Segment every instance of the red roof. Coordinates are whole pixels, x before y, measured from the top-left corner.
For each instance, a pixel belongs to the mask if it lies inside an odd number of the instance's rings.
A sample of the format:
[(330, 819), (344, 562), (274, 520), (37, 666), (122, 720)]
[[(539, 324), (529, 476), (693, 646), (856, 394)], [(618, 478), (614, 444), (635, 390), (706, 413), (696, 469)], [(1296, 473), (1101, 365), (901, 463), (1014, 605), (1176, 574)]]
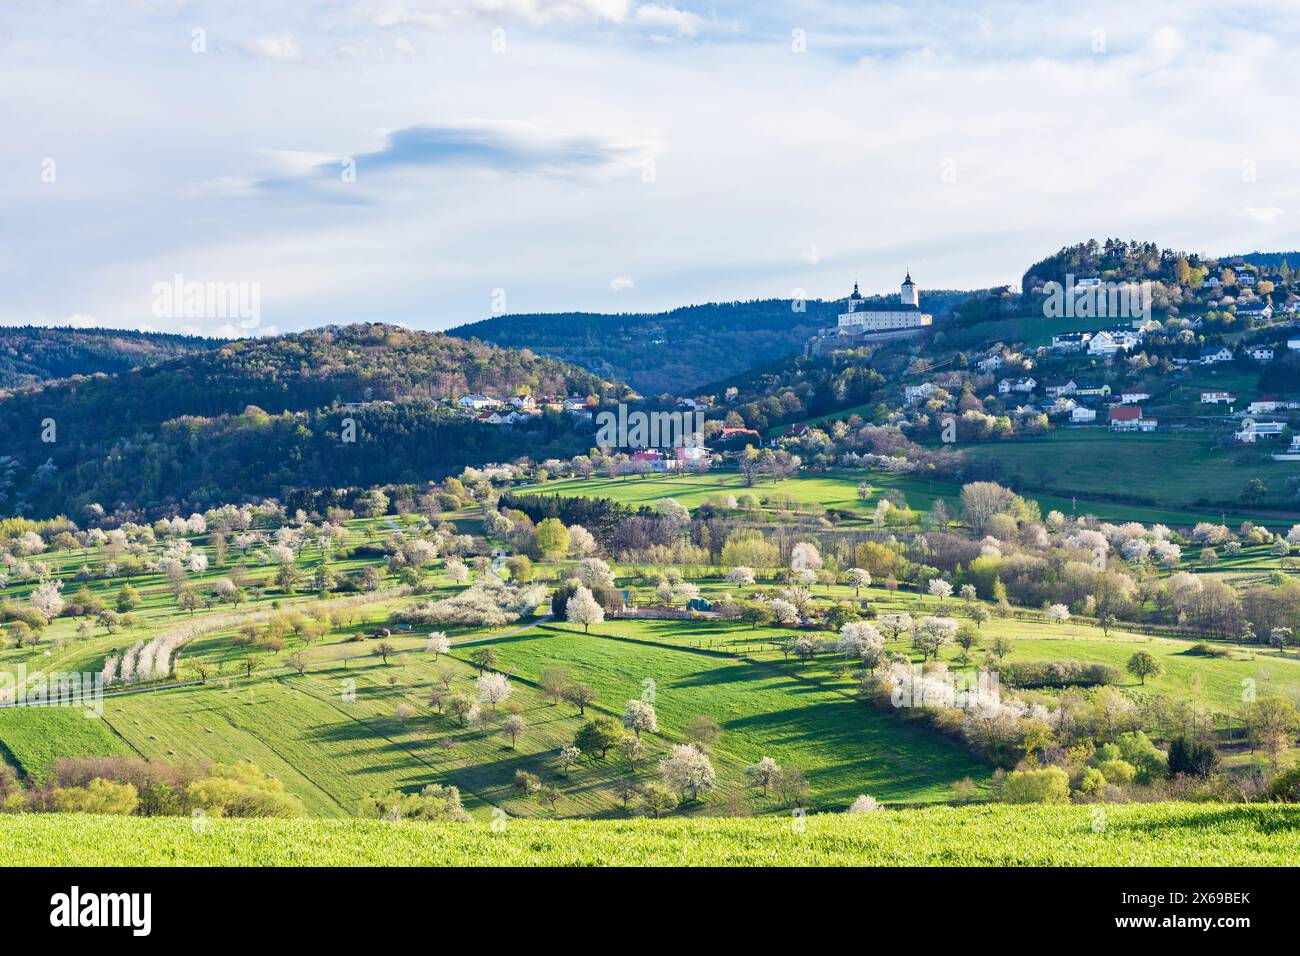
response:
[(1132, 406), (1112, 405), (1109, 410), (1109, 421), (1132, 421), (1139, 420), (1142, 416), (1142, 409), (1137, 406)]

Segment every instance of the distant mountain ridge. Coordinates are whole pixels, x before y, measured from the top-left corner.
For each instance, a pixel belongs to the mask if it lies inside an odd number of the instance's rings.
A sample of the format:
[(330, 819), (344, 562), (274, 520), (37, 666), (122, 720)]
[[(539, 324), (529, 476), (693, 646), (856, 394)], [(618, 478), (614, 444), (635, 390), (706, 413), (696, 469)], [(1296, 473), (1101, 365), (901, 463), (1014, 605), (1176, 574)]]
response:
[[(529, 348), (629, 384), (645, 395), (678, 394), (730, 377), (773, 360), (803, 352), (807, 340), (820, 329), (834, 324), (843, 307), (841, 300), (765, 299), (688, 305), (665, 312), (606, 314), (582, 312), (504, 315), (450, 329), (448, 335), (475, 338), (508, 348)], [(964, 292), (922, 291), (921, 307), (938, 314), (965, 296)], [(888, 302), (893, 296), (871, 296), (866, 301)]]
[[(0, 433), (8, 439), (0, 454), (0, 514), (75, 514), (92, 501), (121, 514), (200, 506), (254, 496), (280, 496), (292, 488), (330, 489), (434, 479), (468, 465), (532, 456), (573, 455), (590, 447), (590, 426), (562, 413), (537, 414), (525, 427), (484, 424), (455, 410), (453, 402), (468, 391), (506, 398), (523, 389), (535, 395), (591, 395), (607, 400), (622, 397), (625, 387), (556, 360), (442, 335), (373, 323), (231, 342), (214, 349), (113, 376), (60, 381), (0, 398)], [(341, 439), (347, 418), (354, 424), (355, 443)]]
[(68, 327), (0, 326), (0, 389), (26, 388), (75, 375), (114, 374), (223, 346), (227, 340), (177, 334), (97, 328), (83, 329)]

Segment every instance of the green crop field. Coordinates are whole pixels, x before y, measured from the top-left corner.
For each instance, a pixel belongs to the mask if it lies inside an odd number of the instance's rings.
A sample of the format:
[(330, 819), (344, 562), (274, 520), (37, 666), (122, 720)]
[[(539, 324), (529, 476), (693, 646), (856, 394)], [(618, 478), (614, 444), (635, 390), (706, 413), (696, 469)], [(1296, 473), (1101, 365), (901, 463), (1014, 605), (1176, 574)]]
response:
[[(1183, 435), (1167, 448), (1167, 436), (1112, 435), (1100, 430), (1059, 431), (1047, 439), (961, 446), (972, 453), (997, 456), (1008, 474), (1023, 481), (1043, 511), (1058, 510), (1064, 514), (1093, 515), (1103, 520), (1156, 522), (1184, 528), (1204, 521), (1219, 522), (1221, 511), (1191, 504), (1201, 493), (1196, 482), (1184, 482), (1173, 499), (1164, 494), (1167, 482), (1182, 482), (1167, 453), (1196, 456), (1205, 436)], [(937, 498), (945, 500), (952, 515), (960, 498), (961, 485), (939, 480), (862, 471), (800, 474), (777, 483), (764, 479), (751, 488), (738, 472), (716, 471), (701, 475), (561, 480), (521, 489), (521, 493), (554, 494), (577, 497), (606, 498), (637, 508), (670, 497), (693, 509), (715, 494), (782, 495), (803, 503), (809, 513), (821, 514), (830, 508), (853, 512), (866, 524), (881, 496), (890, 491), (900, 492), (914, 511), (927, 512)], [(1288, 526), (1300, 518), (1300, 511), (1276, 513), (1241, 507), (1227, 509), (1229, 516), (1272, 526)], [(1286, 474), (1300, 473), (1292, 463), (1272, 463), (1271, 486), (1282, 487)], [(1106, 500), (1106, 495), (1142, 495), (1152, 498), (1151, 506)], [(1050, 476), (1045, 469), (1060, 466), (1065, 474), (1083, 473), (1078, 485)], [(1246, 479), (1228, 463), (1224, 473), (1237, 475), (1230, 497), (1238, 495)], [(864, 481), (874, 489), (865, 501), (858, 498), (857, 486)], [(1133, 461), (1118, 443), (1136, 442)], [(1154, 448), (1140, 443), (1156, 441)]]
[(1284, 511), (1281, 516), (1238, 504), (1226, 508), (1235, 517), (1252, 517), (1274, 525), (1300, 514), (1294, 494), (1286, 486), (1287, 477), (1300, 475), (1296, 462), (1275, 462), (1264, 456), (1269, 446), (1253, 449), (1216, 447), (1214, 434), (1195, 432), (1158, 432), (1151, 434), (1115, 434), (1101, 428), (1084, 429), (1058, 429), (1044, 436), (996, 443), (963, 444), (955, 446), (976, 458), (994, 459), (1000, 463), (1004, 480), (1016, 480), (1047, 507), (1043, 492), (1056, 497), (1076, 495), (1082, 498), (1137, 497), (1152, 507), (1141, 509), (1142, 520), (1186, 525), (1187, 520), (1165, 520), (1180, 510), (1199, 516), (1197, 520), (1219, 520), (1219, 509), (1197, 504), (1201, 501), (1236, 503), (1250, 478), (1261, 478), (1269, 490), (1267, 505)]
[(9, 865), (137, 866), (160, 865), (343, 866), (681, 866), (827, 866), (1293, 866), (1300, 855), (1300, 808), (1278, 805), (1194, 805), (1173, 803), (1105, 806), (984, 806), (887, 811), (860, 815), (811, 815), (805, 818), (590, 821), (506, 821), (503, 825), (313, 820), (205, 820), (79, 816), (0, 816), (0, 835)]
[(990, 768), (950, 742), (897, 723), (843, 694), (802, 678), (795, 664), (776, 661), (754, 662), (691, 649), (635, 643), (640, 622), (619, 622), (599, 626), (602, 634), (624, 635), (624, 639), (549, 628), (493, 642), (507, 671), (535, 680), (546, 666), (562, 666), (597, 690), (601, 700), (621, 712), (622, 703), (652, 687), (661, 729), (677, 737), (693, 717), (703, 714), (718, 720), (725, 732), (715, 751), (733, 771), (766, 756), (807, 771), (817, 808), (844, 808), (864, 792), (888, 802), (926, 802), (952, 799), (951, 784), (965, 777), (986, 778)]

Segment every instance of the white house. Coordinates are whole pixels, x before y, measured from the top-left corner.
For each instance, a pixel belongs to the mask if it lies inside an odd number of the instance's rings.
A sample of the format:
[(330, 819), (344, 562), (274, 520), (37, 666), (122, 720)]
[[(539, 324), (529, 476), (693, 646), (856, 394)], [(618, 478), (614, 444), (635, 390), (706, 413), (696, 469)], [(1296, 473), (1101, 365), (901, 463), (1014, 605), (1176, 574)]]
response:
[(1095, 410), (1081, 405), (1076, 405), (1071, 411), (1071, 423), (1086, 423), (1095, 421), (1097, 414)]
[(1128, 329), (1105, 329), (1094, 334), (1088, 344), (1088, 353), (1095, 355), (1111, 356), (1121, 349), (1131, 349), (1140, 343), (1141, 339), (1136, 331)]
[(986, 373), (999, 369), (1003, 364), (1003, 359), (1001, 353), (993, 353), (977, 361), (977, 368)]
[(1067, 395), (1071, 395), (1075, 393), (1077, 386), (1076, 382), (1071, 378), (1049, 379), (1045, 381), (1044, 386), (1046, 396), (1050, 398), (1054, 398)]
[(1072, 332), (1053, 335), (1051, 349), (1058, 351), (1077, 351), (1086, 348), (1093, 334), (1089, 332)]
[(935, 391), (935, 385), (929, 382), (926, 382), (915, 385), (908, 385), (904, 386), (904, 399), (907, 404), (915, 404), (925, 400)]
[(479, 410), (499, 404), (496, 401), (484, 395), (478, 394), (465, 394), (458, 400), (457, 405), (462, 408), (475, 410)]
[(1266, 397), (1252, 401), (1245, 412), (1250, 415), (1273, 414), (1283, 411), (1300, 408), (1300, 401), (1270, 397)]
[(1236, 399), (1235, 393), (1227, 391), (1202, 391), (1200, 397), (1200, 404), (1232, 404)]
[(1300, 351), (1300, 338), (1289, 338), (1286, 344), (1288, 349)]
[(1274, 358), (1274, 350), (1271, 348), (1257, 346), (1251, 348), (1248, 352), (1249, 356), (1254, 360), (1260, 362), (1271, 362)]
[(1136, 404), (1150, 399), (1152, 396), (1146, 389), (1138, 387), (1130, 387), (1122, 390), (1120, 394), (1120, 400), (1121, 404)]
[(1222, 346), (1218, 348), (1211, 348), (1202, 350), (1200, 354), (1200, 363), (1204, 365), (1209, 365), (1233, 361), (1233, 353), (1225, 347)]
[(1268, 319), (1272, 317), (1273, 311), (1271, 304), (1266, 302), (1255, 301), (1248, 303), (1238, 303), (1235, 314), (1238, 316), (1253, 317)]
[(1293, 435), (1289, 448), (1284, 452), (1275, 453), (1271, 456), (1274, 460), (1287, 461), (1300, 461), (1300, 435)]
[(1020, 377), (1022, 378), (1004, 379), (998, 383), (998, 390), (1000, 394), (1019, 393), (1032, 393), (1037, 386), (1036, 380), (1031, 377)]
[(1280, 422), (1254, 422), (1244, 427), (1233, 435), (1236, 440), (1245, 443), (1254, 443), (1260, 438), (1270, 438), (1279, 436), (1286, 427), (1286, 423)]
[(1256, 277), (1254, 273), (1242, 271), (1238, 273), (1236, 277), (1239, 286), (1244, 287), (1253, 287), (1256, 282)]

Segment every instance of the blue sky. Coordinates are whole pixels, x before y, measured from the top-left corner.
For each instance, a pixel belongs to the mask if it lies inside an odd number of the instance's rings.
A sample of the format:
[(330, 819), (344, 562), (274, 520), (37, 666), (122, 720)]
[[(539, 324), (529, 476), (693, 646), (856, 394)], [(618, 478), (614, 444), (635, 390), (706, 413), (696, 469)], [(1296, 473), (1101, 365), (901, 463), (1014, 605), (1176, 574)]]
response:
[[(845, 293), (856, 279), (866, 291), (894, 289), (906, 268), (923, 287), (963, 288), (1015, 281), (1031, 260), (1084, 237), (1128, 236), (1211, 253), (1300, 247), (1300, 153), (1289, 87), (1300, 39), (1300, 19), (1282, 3), (639, 3), (634, 0), (269, 0), (265, 2), (8, 0), (0, 10), (1, 323), (104, 325), (222, 334), (284, 332), (332, 322), (384, 320), (437, 330), (505, 311), (652, 310), (700, 301)], [(258, 283), (262, 317), (253, 329), (221, 316), (160, 319), (151, 312), (153, 285), (179, 274), (192, 281)]]

